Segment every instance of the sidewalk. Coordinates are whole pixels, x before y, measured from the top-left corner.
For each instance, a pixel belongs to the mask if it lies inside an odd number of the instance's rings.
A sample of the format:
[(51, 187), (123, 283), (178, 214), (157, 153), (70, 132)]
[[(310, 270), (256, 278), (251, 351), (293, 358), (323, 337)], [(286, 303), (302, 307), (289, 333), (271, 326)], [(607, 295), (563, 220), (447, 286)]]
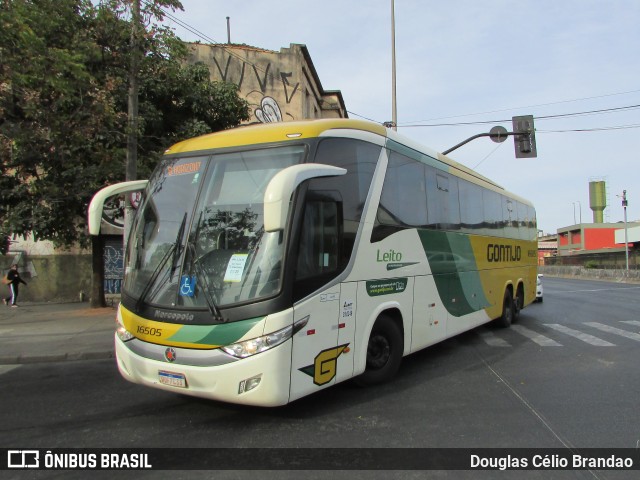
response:
[(111, 358), (114, 356), (114, 339), (116, 308), (112, 307), (93, 309), (86, 302), (57, 304), (41, 303), (22, 303), (17, 309), (0, 304), (0, 364), (15, 364)]

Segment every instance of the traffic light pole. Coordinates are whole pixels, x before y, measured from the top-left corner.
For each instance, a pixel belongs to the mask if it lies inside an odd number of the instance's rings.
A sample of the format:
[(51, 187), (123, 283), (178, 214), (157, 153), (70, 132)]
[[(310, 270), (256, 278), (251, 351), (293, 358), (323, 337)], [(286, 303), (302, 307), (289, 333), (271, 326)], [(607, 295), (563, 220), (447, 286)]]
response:
[(494, 141), (499, 143), (507, 139), (500, 139), (500, 137), (505, 136), (522, 135), (522, 132), (512, 132), (502, 131), (499, 133), (483, 133), (472, 136), (460, 143), (449, 149), (442, 152), (444, 155), (448, 155), (449, 153), (470, 142), (478, 138), (485, 137), (491, 137)]
[(477, 138), (489, 136), (494, 142), (499, 143), (504, 142), (507, 136), (514, 136), (514, 140), (515, 154), (516, 158), (533, 158), (537, 157), (537, 152), (535, 135), (534, 118), (531, 114), (524, 116), (516, 116), (512, 118), (513, 132), (508, 132), (505, 127), (497, 126), (492, 128), (490, 132), (475, 135), (469, 138), (449, 149), (441, 152), (446, 155), (469, 142)]

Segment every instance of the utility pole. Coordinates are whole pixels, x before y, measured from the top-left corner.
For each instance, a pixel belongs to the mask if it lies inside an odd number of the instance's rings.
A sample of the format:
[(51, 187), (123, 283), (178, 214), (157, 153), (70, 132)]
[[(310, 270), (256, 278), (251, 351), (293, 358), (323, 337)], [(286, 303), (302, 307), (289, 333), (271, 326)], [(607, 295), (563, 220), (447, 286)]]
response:
[[(141, 14), (140, 0), (132, 0), (132, 11), (130, 44), (131, 46), (131, 55), (129, 75), (128, 108), (127, 146), (126, 159), (126, 181), (137, 180), (137, 143), (138, 119), (138, 91), (139, 89), (138, 78), (140, 59), (140, 46)], [(125, 198), (124, 233), (123, 240), (124, 251), (126, 251), (128, 238), (131, 227), (133, 215), (133, 210), (129, 194)]]

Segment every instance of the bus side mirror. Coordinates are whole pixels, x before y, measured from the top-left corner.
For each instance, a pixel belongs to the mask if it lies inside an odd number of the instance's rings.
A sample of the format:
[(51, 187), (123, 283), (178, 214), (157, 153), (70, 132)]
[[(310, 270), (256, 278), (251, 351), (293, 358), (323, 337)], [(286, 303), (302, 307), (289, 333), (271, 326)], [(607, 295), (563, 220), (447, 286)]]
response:
[(291, 198), (295, 190), (303, 181), (314, 178), (322, 177), (343, 175), (347, 173), (346, 169), (338, 167), (321, 164), (306, 163), (308, 164), (302, 164), (294, 165), (279, 172), (273, 177), (267, 186), (264, 196), (264, 227), (266, 232), (273, 232), (284, 230), (286, 223), (290, 205)]
[(123, 182), (105, 187), (97, 192), (93, 197), (90, 203), (88, 211), (88, 222), (90, 235), (99, 235), (103, 210), (106, 199), (112, 196), (134, 191), (144, 190), (149, 180), (137, 180), (133, 181)]

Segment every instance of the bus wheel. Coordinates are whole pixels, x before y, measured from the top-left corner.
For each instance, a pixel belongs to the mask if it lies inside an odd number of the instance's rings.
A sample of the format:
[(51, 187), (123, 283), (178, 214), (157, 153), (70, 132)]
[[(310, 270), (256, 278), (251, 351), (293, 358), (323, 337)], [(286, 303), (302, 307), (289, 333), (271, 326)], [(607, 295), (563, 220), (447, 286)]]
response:
[(403, 336), (401, 331), (397, 324), (389, 317), (385, 315), (381, 315), (377, 320), (374, 326), (369, 339), (367, 348), (366, 367), (365, 372), (355, 379), (356, 383), (362, 386), (372, 385), (382, 383), (388, 381), (397, 373), (402, 359), (404, 346)]
[(505, 328), (509, 327), (513, 321), (515, 311), (514, 306), (514, 300), (512, 295), (509, 289), (506, 289), (504, 294), (502, 314), (497, 320), (498, 325)]
[(519, 284), (518, 289), (516, 295), (514, 306), (514, 312), (513, 321), (516, 321), (519, 317), (519, 315), (524, 305), (524, 291), (521, 284), (520, 286)]

